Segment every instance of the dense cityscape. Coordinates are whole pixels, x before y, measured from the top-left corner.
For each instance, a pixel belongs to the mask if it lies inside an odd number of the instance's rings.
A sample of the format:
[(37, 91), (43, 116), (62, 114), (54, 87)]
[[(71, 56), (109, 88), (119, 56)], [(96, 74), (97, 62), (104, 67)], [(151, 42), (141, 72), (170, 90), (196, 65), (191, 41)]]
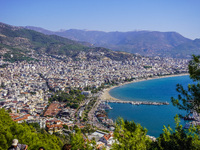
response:
[[(26, 61), (13, 63), (5, 62), (1, 58), (0, 65), (2, 66), (0, 69), (0, 107), (9, 110), (11, 116), (13, 120), (19, 123), (25, 122), (30, 123), (38, 123), (40, 127), (46, 129), (51, 134), (55, 133), (66, 134), (73, 131), (71, 130), (75, 125), (82, 129), (88, 125), (92, 128), (97, 130), (89, 135), (88, 138), (95, 138), (97, 145), (110, 147), (114, 141), (112, 136), (114, 128), (112, 119), (107, 118), (105, 110), (107, 109), (108, 105), (102, 102), (107, 99), (100, 99), (104, 88), (114, 85), (118, 85), (125, 82), (148, 78), (152, 77), (170, 75), (187, 73), (188, 60), (184, 59), (165, 58), (155, 57), (143, 57), (139, 55), (135, 55), (132, 60), (123, 61), (103, 60), (95, 60), (89, 61), (83, 60), (79, 61), (75, 61), (70, 58), (57, 56), (42, 55), (35, 61), (26, 62)], [(74, 91), (84, 96), (80, 98), (73, 98), (81, 101), (63, 101), (55, 98), (63, 94), (72, 95)], [(77, 103), (77, 106), (73, 105)]]

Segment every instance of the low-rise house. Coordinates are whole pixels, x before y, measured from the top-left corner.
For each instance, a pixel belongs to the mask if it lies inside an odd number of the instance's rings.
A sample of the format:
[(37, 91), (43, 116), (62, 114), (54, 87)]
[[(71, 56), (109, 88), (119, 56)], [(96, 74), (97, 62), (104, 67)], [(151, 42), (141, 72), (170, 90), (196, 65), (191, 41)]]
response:
[(50, 134), (57, 133), (63, 134), (62, 133), (63, 126), (60, 124), (53, 124), (51, 125), (46, 125), (47, 129)]
[(111, 136), (110, 134), (106, 134), (102, 137), (101, 137), (99, 141), (100, 141), (106, 144), (107, 146), (108, 140)]
[(46, 121), (46, 125), (47, 131), (51, 134), (55, 133), (59, 133), (62, 134), (63, 125), (62, 124), (64, 123), (59, 120), (55, 119), (52, 120), (48, 120)]
[(21, 123), (28, 120), (33, 119), (33, 118), (30, 114), (26, 114), (26, 115), (21, 116), (14, 119), (15, 122), (20, 123)]
[(112, 132), (108, 134), (104, 134), (104, 136), (100, 138), (99, 142), (100, 141), (102, 142), (105, 143), (105, 145), (109, 146), (113, 146), (111, 145), (116, 141), (114, 141)]

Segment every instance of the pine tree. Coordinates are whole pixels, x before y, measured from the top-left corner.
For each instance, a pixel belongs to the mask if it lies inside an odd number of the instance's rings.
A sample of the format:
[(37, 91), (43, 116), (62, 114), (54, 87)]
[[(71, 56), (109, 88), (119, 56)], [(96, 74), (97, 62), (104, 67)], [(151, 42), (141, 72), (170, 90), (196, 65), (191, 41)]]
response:
[(178, 107), (180, 109), (185, 110), (189, 113), (191, 111), (195, 111), (198, 113), (200, 113), (200, 83), (199, 85), (200, 77), (200, 56), (197, 56), (193, 55), (193, 59), (189, 62), (188, 68), (189, 68), (190, 77), (192, 80), (197, 82), (198, 83), (190, 84), (189, 83), (188, 88), (189, 89), (185, 90), (182, 85), (178, 84), (177, 86), (177, 90), (179, 93), (178, 98), (176, 99), (172, 97), (171, 99), (174, 106)]
[(19, 124), (13, 121), (12, 120), (8, 113), (3, 109), (0, 109), (0, 150), (6, 150), (11, 146), (13, 138), (14, 139), (18, 139), (20, 143), (28, 145), (28, 149), (37, 149), (42, 146), (46, 148), (44, 149), (51, 150), (57, 149), (60, 150), (63, 145), (63, 144), (59, 138), (57, 136), (48, 134), (49, 133), (37, 133), (35, 129), (31, 126), (30, 126), (25, 123)]
[(187, 131), (183, 129), (182, 125), (179, 124), (180, 120), (178, 117), (178, 115), (176, 115), (175, 120), (176, 126), (174, 131), (169, 127), (171, 126), (165, 127), (164, 125), (163, 133), (158, 137), (156, 142), (154, 143), (152, 143), (150, 150), (199, 150), (200, 148), (200, 144), (199, 135), (197, 134), (198, 130), (197, 128), (191, 126)]
[(117, 141), (112, 145), (112, 149), (115, 150), (140, 150), (147, 149), (149, 146), (151, 142), (151, 140), (146, 136), (147, 130), (148, 129), (144, 129), (140, 124), (136, 124), (132, 121), (124, 121), (123, 118), (118, 118), (116, 122), (116, 127), (114, 133), (114, 139)]

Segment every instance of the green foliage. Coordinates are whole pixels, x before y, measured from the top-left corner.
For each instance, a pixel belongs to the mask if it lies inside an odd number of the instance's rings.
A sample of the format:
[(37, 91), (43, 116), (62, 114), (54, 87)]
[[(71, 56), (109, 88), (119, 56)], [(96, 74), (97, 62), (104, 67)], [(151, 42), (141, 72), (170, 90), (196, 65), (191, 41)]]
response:
[(192, 126), (187, 130), (183, 129), (181, 124), (179, 124), (180, 120), (177, 115), (175, 118), (176, 127), (174, 132), (170, 127), (171, 126), (165, 127), (164, 125), (163, 133), (157, 139), (154, 143), (146, 136), (147, 130), (143, 128), (138, 124), (136, 124), (132, 121), (125, 121), (121, 118), (119, 118), (116, 122), (116, 128), (114, 132), (114, 137), (116, 141), (117, 142), (112, 145), (112, 150), (139, 150), (143, 149), (156, 150), (198, 150), (200, 149), (199, 128), (194, 127)]
[(3, 88), (7, 87), (5, 86), (4, 83), (1, 83), (0, 87)]
[[(181, 94), (179, 94), (177, 99), (176, 99), (172, 97), (171, 100), (174, 106), (179, 107), (177, 108), (185, 110), (189, 112), (189, 111), (193, 110), (199, 113), (200, 111), (200, 84), (198, 83), (196, 84), (189, 84), (187, 90), (184, 89), (182, 85), (178, 84), (177, 83), (177, 88), (176, 90)], [(193, 55), (193, 59), (190, 62), (188, 67), (189, 67), (190, 78), (194, 80), (192, 81), (199, 81), (200, 79), (200, 56), (197, 56)]]
[(145, 69), (152, 68), (152, 66), (143, 66)]
[(92, 127), (91, 125), (87, 124), (82, 130), (81, 128), (81, 132), (85, 134), (87, 133), (91, 134), (90, 133), (96, 132), (95, 131)]
[[(200, 149), (200, 147), (199, 126), (193, 127), (192, 126), (187, 130), (185, 131), (179, 124), (179, 120), (177, 116), (176, 115), (175, 122), (176, 120), (176, 124), (175, 133), (169, 126), (168, 128), (164, 127), (164, 132), (158, 139), (158, 141), (156, 147), (157, 149), (161, 149), (184, 150), (190, 149), (193, 150)], [(174, 97), (171, 98), (173, 105), (179, 108), (180, 109), (185, 110), (188, 112), (192, 111), (196, 111), (198, 114), (200, 111), (200, 86), (199, 82), (200, 78), (200, 56), (197, 56), (193, 55), (193, 59), (189, 62), (188, 69), (189, 67), (190, 78), (194, 81), (198, 81), (198, 83), (196, 84), (189, 84), (187, 90), (184, 89), (182, 85), (178, 84), (176, 89), (179, 93), (177, 99), (173, 98)]]
[(83, 149), (84, 147), (84, 140), (81, 134), (81, 131), (79, 130), (76, 132), (77, 133), (73, 135), (72, 134), (70, 143), (72, 147), (72, 150)]
[(200, 56), (197, 56), (193, 55), (193, 58), (189, 63), (188, 67), (191, 79), (193, 79), (195, 81), (199, 81), (200, 79)]
[(87, 106), (86, 104), (83, 115), (83, 120), (84, 122), (87, 121), (89, 111), (93, 108), (96, 101), (96, 100), (95, 96), (94, 98), (91, 98), (90, 102), (89, 102)]
[[(71, 56), (75, 56), (81, 51), (87, 51), (89, 48), (78, 43), (78, 42), (70, 40), (66, 38), (61, 37), (54, 35), (45, 35), (41, 33), (23, 28), (14, 27), (7, 25), (3, 24), (1, 27), (0, 33), (6, 36), (1, 36), (0, 39), (0, 43), (4, 43), (5, 44), (0, 44), (0, 48), (7, 48), (9, 51), (8, 55), (4, 55), (5, 60), (12, 61), (18, 61), (30, 59), (28, 57), (26, 58), (24, 54), (30, 51), (29, 49), (33, 49), (37, 52), (40, 53), (59, 54)], [(13, 58), (9, 57), (10, 53), (17, 53), (13, 55), (16, 58)]]
[(78, 128), (76, 128), (76, 133), (71, 135), (71, 140), (70, 142), (71, 146), (71, 150), (79, 150), (77, 149), (86, 150), (93, 150), (96, 145), (95, 141), (88, 142), (90, 141), (86, 140), (86, 142), (83, 137), (83, 134), (82, 134), (80, 129)]
[(20, 141), (18, 142), (21, 143), (28, 145), (28, 149), (37, 149), (41, 146), (45, 147), (45, 149), (50, 150), (55, 149), (59, 149), (61, 148), (63, 144), (60, 140), (59, 138), (54, 135), (50, 135), (44, 131), (40, 133), (37, 133), (33, 126), (30, 126), (25, 123), (19, 124), (14, 122), (9, 115), (4, 109), (0, 109), (0, 149), (4, 150), (8, 149), (9, 146), (10, 148), (13, 139), (16, 138)]
[(40, 127), (39, 123), (29, 123), (28, 125), (33, 127), (37, 130), (35, 131), (40, 131)]
[(177, 115), (175, 118), (176, 127), (174, 132), (169, 126), (167, 127), (164, 126), (163, 133), (158, 137), (156, 142), (152, 144), (150, 149), (155, 150), (155, 149), (160, 150), (199, 150), (200, 148), (200, 144), (199, 135), (197, 134), (198, 130), (197, 128), (191, 126), (187, 131), (184, 130), (181, 125), (179, 125), (180, 120), (179, 119)]
[(200, 84), (198, 83), (197, 85), (193, 84), (189, 84), (187, 90), (184, 89), (182, 85), (178, 84), (177, 83), (177, 88), (176, 90), (181, 94), (178, 94), (178, 99), (173, 98), (173, 97), (171, 98), (173, 105), (179, 108), (179, 109), (186, 110), (188, 113), (190, 110), (194, 110), (198, 112), (199, 112), (200, 104), (200, 98), (199, 94), (200, 90)]
[(132, 121), (125, 121), (121, 118), (118, 118), (116, 122), (116, 127), (114, 133), (114, 137), (117, 142), (112, 145), (112, 149), (115, 150), (136, 150), (147, 149), (150, 145), (151, 142), (149, 138), (146, 136), (147, 130), (143, 128), (140, 124), (136, 124)]
[(70, 128), (68, 126), (64, 124), (63, 127), (64, 128), (68, 130)]
[[(16, 48), (12, 46), (9, 46), (4, 44), (0, 44), (0, 47), (5, 47), (3, 48), (9, 49), (9, 51), (3, 55), (0, 54), (0, 57), (3, 56), (5, 62), (6, 61), (12, 62), (19, 61), (31, 61), (36, 60), (32, 58), (27, 55), (26, 54), (27, 51), (25, 51), (21, 48), (16, 47), (18, 48)], [(5, 67), (4, 65), (3, 67)]]
[(70, 106), (68, 107), (76, 109), (79, 107), (79, 103), (85, 99), (85, 96), (81, 94), (81, 91), (79, 90), (71, 90), (69, 93), (69, 94), (65, 92), (60, 92), (60, 91), (54, 94), (49, 100), (50, 102), (54, 101), (65, 102), (67, 107), (68, 106)]
[(30, 94), (33, 95), (37, 94), (35, 93), (37, 92), (32, 92), (31, 90)]
[(2, 64), (4, 65), (0, 65), (0, 68), (5, 68), (9, 65), (7, 64)]

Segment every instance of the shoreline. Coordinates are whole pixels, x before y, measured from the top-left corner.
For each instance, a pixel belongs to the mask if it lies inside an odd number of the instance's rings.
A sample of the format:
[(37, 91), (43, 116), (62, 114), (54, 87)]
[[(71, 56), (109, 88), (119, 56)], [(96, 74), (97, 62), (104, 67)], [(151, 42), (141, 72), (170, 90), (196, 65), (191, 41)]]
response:
[(111, 90), (117, 87), (124, 86), (124, 85), (133, 83), (145, 81), (157, 79), (164, 78), (174, 77), (181, 76), (189, 75), (189, 73), (186, 73), (182, 74), (173, 75), (159, 76), (155, 76), (151, 78), (144, 79), (134, 80), (130, 82), (126, 82), (119, 85), (113, 86), (109, 88), (104, 89), (102, 95), (100, 97), (101, 100), (104, 101), (123, 101), (122, 99), (118, 99), (111, 96), (109, 92)]

